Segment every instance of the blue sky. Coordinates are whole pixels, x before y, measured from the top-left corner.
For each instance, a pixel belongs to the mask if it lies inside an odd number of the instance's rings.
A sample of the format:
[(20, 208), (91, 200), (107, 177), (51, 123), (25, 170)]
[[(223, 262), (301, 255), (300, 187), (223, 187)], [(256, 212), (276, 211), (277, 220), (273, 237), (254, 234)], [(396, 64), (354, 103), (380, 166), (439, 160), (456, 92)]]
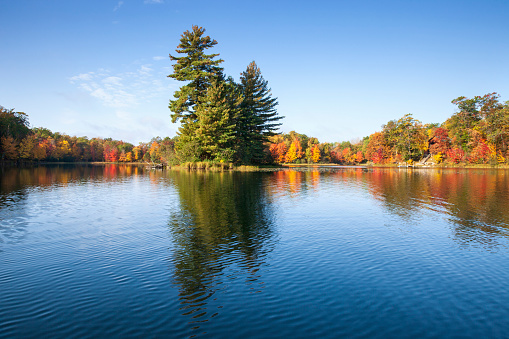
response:
[(284, 116), (282, 132), (294, 131), (317, 137), (322, 142), (354, 140), (380, 130), (383, 123), (410, 113), (423, 122), (442, 122), (456, 111), (450, 100), (460, 96), (472, 97), (498, 91), (502, 101), (509, 100), (509, 1), (361, 1), (285, 1), (93, 0), (0, 0), (0, 105), (28, 113), (31, 125), (79, 136), (110, 137), (136, 143), (149, 140), (154, 136), (174, 136), (178, 125), (171, 123), (168, 101), (180, 83), (166, 76), (173, 71), (168, 53), (174, 53), (182, 32), (194, 25), (204, 26), (207, 34), (219, 42), (210, 52), (220, 53), (226, 73), (236, 79), (252, 60), (256, 61), (279, 103), (278, 112)]

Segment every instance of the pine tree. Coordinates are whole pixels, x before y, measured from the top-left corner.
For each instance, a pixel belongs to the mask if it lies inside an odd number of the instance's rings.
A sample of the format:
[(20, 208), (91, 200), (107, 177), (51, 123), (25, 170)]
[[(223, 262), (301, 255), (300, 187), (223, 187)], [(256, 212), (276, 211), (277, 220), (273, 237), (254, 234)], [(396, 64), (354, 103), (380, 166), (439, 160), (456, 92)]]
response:
[(237, 86), (230, 78), (229, 81), (214, 82), (208, 89), (206, 97), (202, 98), (198, 104), (196, 110), (197, 119), (195, 135), (202, 152), (200, 158), (227, 161), (232, 161), (234, 156), (235, 121), (239, 113), (239, 108), (242, 102), (242, 96), (238, 93)]
[(222, 59), (212, 60), (220, 54), (204, 54), (205, 50), (212, 47), (217, 44), (217, 40), (213, 40), (208, 36), (204, 36), (205, 29), (197, 26), (193, 26), (191, 31), (187, 30), (181, 36), (180, 43), (177, 47), (176, 52), (185, 55), (180, 57), (170, 55), (171, 60), (177, 62), (173, 66), (174, 72), (167, 76), (180, 81), (187, 81), (189, 82), (174, 93), (175, 100), (170, 100), (169, 108), (174, 113), (171, 115), (173, 124), (181, 118), (183, 127), (188, 123), (192, 123), (196, 118), (195, 107), (201, 97), (205, 96), (208, 88), (213, 82), (223, 78), (223, 68), (217, 66), (223, 61)]
[(282, 124), (277, 122), (283, 118), (277, 114), (276, 107), (278, 103), (276, 98), (272, 98), (271, 91), (268, 87), (268, 83), (263, 77), (260, 70), (253, 60), (248, 66), (245, 72), (241, 73), (240, 85), (244, 100), (241, 106), (242, 108), (237, 124), (237, 145), (238, 155), (241, 161), (245, 163), (261, 161), (264, 157), (263, 144), (269, 136), (274, 135), (274, 131)]

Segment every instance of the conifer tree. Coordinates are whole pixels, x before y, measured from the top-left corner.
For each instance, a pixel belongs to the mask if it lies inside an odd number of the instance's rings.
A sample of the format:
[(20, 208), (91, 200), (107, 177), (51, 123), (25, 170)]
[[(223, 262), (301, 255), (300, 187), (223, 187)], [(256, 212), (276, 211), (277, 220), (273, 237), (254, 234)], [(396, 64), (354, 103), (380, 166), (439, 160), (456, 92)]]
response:
[(196, 126), (196, 139), (201, 148), (202, 153), (200, 157), (203, 159), (212, 159), (222, 161), (232, 161), (234, 156), (235, 121), (239, 113), (239, 108), (242, 102), (242, 96), (238, 93), (237, 86), (230, 78), (228, 81), (215, 82), (208, 88), (206, 96), (200, 100), (196, 108), (197, 121)]
[(223, 69), (218, 65), (223, 61), (222, 59), (212, 60), (220, 54), (205, 54), (205, 50), (216, 45), (217, 41), (212, 39), (208, 36), (204, 36), (205, 29), (194, 25), (191, 31), (187, 30), (181, 36), (180, 43), (177, 47), (176, 52), (184, 55), (180, 57), (170, 55), (171, 60), (177, 62), (173, 66), (174, 72), (168, 76), (179, 81), (186, 81), (187, 83), (174, 93), (174, 100), (170, 100), (170, 106), (172, 122), (175, 123), (180, 120), (181, 124), (178, 131), (179, 140), (176, 146), (176, 151), (182, 153), (178, 156), (182, 161), (197, 160), (201, 154), (201, 149), (199, 143), (197, 142), (195, 133), (198, 126), (198, 117), (196, 111), (196, 107), (202, 98), (206, 97), (208, 88), (215, 82), (223, 80)]
[(242, 108), (237, 123), (237, 145), (238, 155), (241, 161), (245, 163), (261, 161), (264, 157), (263, 144), (269, 136), (274, 135), (274, 131), (282, 124), (277, 122), (283, 118), (277, 114), (276, 107), (278, 103), (276, 98), (272, 98), (270, 88), (268, 88), (268, 83), (263, 77), (260, 70), (254, 61), (250, 63), (245, 71), (241, 73), (240, 86), (244, 99), (241, 106)]
[(187, 81), (189, 82), (174, 93), (175, 100), (170, 100), (169, 108), (173, 112), (171, 116), (174, 123), (181, 119), (183, 125), (196, 119), (196, 115), (194, 109), (200, 98), (206, 95), (207, 88), (215, 81), (223, 77), (222, 72), (224, 68), (217, 66), (223, 61), (222, 59), (212, 60), (220, 54), (205, 54), (205, 50), (212, 47), (217, 44), (217, 40), (213, 40), (208, 36), (203, 36), (206, 29), (194, 25), (191, 31), (187, 30), (181, 36), (180, 43), (177, 47), (176, 52), (185, 56), (178, 57), (170, 55), (171, 60), (177, 62), (173, 66), (174, 72), (167, 76), (180, 81)]

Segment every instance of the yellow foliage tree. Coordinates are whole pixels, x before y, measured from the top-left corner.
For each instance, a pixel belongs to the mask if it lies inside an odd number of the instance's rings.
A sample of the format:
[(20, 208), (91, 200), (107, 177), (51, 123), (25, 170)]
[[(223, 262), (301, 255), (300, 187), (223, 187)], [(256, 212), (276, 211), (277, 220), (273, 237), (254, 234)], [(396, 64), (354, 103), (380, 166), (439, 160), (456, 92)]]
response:
[(321, 153), (319, 148), (318, 145), (315, 144), (312, 150), (312, 160), (314, 163), (318, 163), (319, 162), (321, 157)]
[(64, 140), (59, 143), (59, 147), (61, 151), (63, 156), (66, 156), (71, 154), (71, 148), (69, 142), (66, 140)]
[(36, 145), (37, 140), (36, 139), (34, 135), (27, 135), (21, 142), (19, 146), (19, 154), (20, 158), (27, 159), (31, 159), (33, 156), (33, 150)]
[(133, 160), (133, 155), (131, 151), (129, 153), (128, 151), (125, 157), (126, 160), (124, 161), (128, 162), (132, 162)]
[(140, 147), (136, 146), (137, 147), (134, 147), (132, 151), (134, 156), (134, 160), (136, 161), (140, 160), (141, 156), (141, 151)]
[(285, 162), (290, 163), (294, 162), (298, 157), (297, 156), (297, 145), (295, 140), (291, 145), (289, 149), (286, 154), (285, 158)]

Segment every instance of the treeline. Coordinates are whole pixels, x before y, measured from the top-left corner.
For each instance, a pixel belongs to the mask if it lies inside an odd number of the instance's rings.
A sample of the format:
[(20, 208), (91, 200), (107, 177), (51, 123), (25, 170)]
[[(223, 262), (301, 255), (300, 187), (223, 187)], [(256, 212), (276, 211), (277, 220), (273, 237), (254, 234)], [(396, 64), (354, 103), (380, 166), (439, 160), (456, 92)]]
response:
[(146, 143), (141, 143), (136, 146), (130, 143), (108, 138), (92, 138), (71, 136), (51, 131), (45, 128), (29, 128), (28, 114), (21, 112), (16, 112), (12, 109), (6, 109), (0, 105), (0, 148), (2, 161), (39, 161), (86, 162), (101, 161), (114, 162), (141, 162), (170, 163), (175, 161), (173, 148), (176, 140), (168, 137), (162, 139), (158, 137)]
[(358, 142), (321, 143), (315, 138), (293, 132), (271, 137), (269, 148), (272, 160), (277, 163), (333, 163), (351, 165), (364, 163), (385, 164), (412, 163), (418, 161), (435, 163), (498, 164), (509, 162), (509, 102), (500, 103), (497, 92), (471, 98), (459, 97), (451, 102), (458, 107), (457, 112), (441, 124), (425, 124), (408, 114), (397, 120), (392, 120), (382, 126), (382, 131), (374, 133)]
[[(496, 164), (509, 163), (509, 102), (500, 103), (498, 94), (492, 93), (482, 96), (477, 96), (472, 99), (461, 97), (451, 101), (458, 106), (458, 111), (442, 124), (424, 124), (408, 114), (397, 120), (392, 120), (383, 126), (381, 132), (376, 132), (358, 142), (350, 142), (320, 143), (318, 139), (294, 132), (270, 136), (260, 147), (259, 162), (270, 163), (332, 163), (351, 165), (368, 163), (377, 164), (385, 164), (410, 163), (422, 160), (433, 163)], [(154, 138), (150, 141), (136, 146), (130, 143), (111, 139), (79, 137), (53, 132), (45, 128), (36, 128), (30, 129), (27, 114), (0, 106), (0, 148), (2, 161), (65, 161), (150, 162), (176, 165), (189, 161), (188, 154), (177, 150), (182, 144), (178, 137)]]

